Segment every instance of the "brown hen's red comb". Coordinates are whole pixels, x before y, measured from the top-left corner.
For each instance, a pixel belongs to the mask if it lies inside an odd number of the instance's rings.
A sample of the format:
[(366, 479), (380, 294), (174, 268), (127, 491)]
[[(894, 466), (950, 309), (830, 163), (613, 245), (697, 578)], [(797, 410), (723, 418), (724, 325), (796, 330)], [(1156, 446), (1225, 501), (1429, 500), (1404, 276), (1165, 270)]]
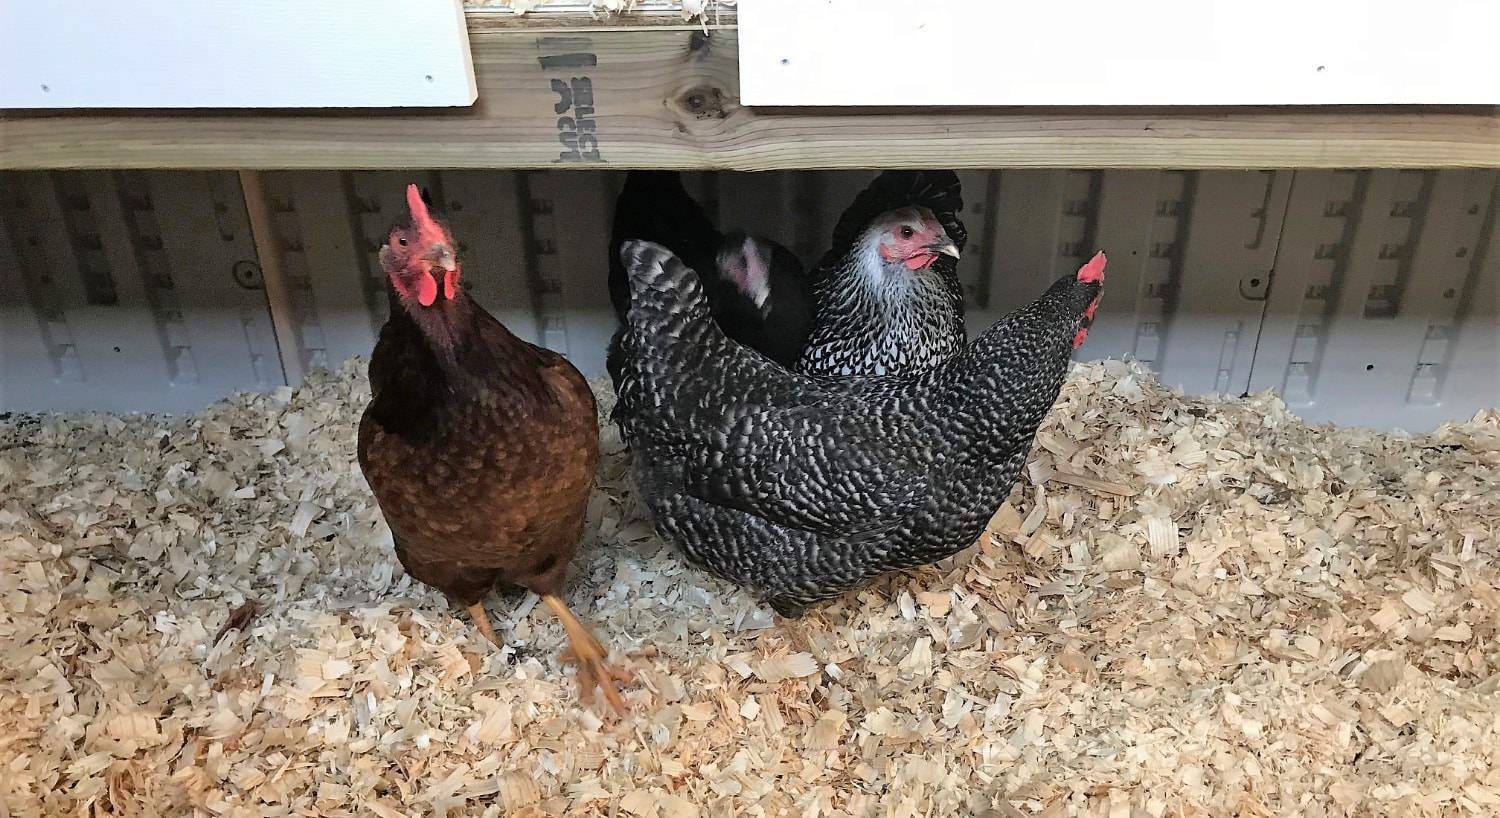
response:
[(414, 184), (409, 184), (406, 193), (407, 202), (417, 234), (418, 241), (423, 244), (442, 242), (446, 240), (444, 231), (431, 216), (426, 204), (422, 198), (420, 189)]

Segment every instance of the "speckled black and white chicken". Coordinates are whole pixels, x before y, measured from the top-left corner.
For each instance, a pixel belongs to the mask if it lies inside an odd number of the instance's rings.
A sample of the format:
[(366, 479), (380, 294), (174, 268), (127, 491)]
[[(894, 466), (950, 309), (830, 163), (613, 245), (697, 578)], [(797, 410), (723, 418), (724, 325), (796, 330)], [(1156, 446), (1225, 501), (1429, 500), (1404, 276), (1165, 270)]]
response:
[(919, 373), (961, 351), (966, 341), (962, 287), (957, 276), (957, 261), (968, 236), (959, 214), (963, 208), (960, 180), (953, 171), (884, 171), (862, 192), (841, 216), (833, 232), (831, 244), (813, 274), (816, 321), (795, 368), (804, 373), (828, 375), (894, 375)]
[(697, 275), (661, 246), (632, 241), (621, 250), (631, 283), (631, 302), (622, 349), (623, 376), (614, 415), (632, 449), (635, 480), (658, 532), (696, 563), (724, 578), (752, 589), (781, 614), (791, 616), (883, 573), (940, 560), (973, 543), (1010, 489), (1040, 424), (1059, 394), (1074, 348), (1084, 340), (1102, 289), (1104, 254), (1052, 286), (1040, 299), (1001, 320), (960, 353), (914, 377), (831, 378), (793, 373), (727, 339), (712, 320)]

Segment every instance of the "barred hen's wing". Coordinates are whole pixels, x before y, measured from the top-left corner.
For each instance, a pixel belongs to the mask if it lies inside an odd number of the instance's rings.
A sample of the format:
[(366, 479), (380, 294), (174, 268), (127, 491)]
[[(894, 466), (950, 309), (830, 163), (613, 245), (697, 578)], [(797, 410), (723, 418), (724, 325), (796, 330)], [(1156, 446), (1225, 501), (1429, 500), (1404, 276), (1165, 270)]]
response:
[(884, 171), (860, 193), (842, 214), (833, 231), (830, 247), (819, 264), (820, 268), (838, 263), (865, 228), (881, 213), (903, 207), (920, 206), (931, 210), (950, 238), (960, 250), (964, 249), (968, 233), (959, 215), (963, 207), (960, 179), (952, 170), (918, 170), (914, 171)]
[(917, 438), (908, 422), (897, 416), (881, 416), (859, 399), (822, 396), (814, 403), (783, 408), (749, 407), (706, 435), (689, 451), (684, 464), (684, 488), (689, 494), (716, 504), (745, 511), (779, 525), (833, 536), (854, 537), (887, 529), (927, 503), (931, 489), (926, 468), (916, 460), (910, 442)]

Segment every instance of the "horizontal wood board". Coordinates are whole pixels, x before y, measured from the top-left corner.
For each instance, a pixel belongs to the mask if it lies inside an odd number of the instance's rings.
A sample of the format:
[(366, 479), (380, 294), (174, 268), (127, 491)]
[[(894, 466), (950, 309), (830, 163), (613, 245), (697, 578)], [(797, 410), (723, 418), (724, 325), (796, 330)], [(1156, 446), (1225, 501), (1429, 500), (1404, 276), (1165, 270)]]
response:
[(472, 108), (419, 112), (380, 109), (328, 111), (68, 113), (6, 112), (0, 122), (0, 168), (228, 168), (263, 169), (527, 168), (844, 169), (888, 167), (1027, 168), (1179, 168), (1500, 167), (1500, 110), (1494, 107), (1289, 109), (1039, 108), (915, 110), (869, 109), (750, 109), (739, 105), (738, 38), (734, 27), (516, 28), (501, 24), (496, 15), (470, 13), (471, 46), (480, 96)]

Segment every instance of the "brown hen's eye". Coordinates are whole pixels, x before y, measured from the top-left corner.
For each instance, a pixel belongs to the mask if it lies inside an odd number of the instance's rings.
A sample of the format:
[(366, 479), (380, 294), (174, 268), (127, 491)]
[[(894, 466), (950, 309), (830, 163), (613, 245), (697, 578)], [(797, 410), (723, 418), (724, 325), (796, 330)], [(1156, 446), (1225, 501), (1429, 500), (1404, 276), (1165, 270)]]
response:
[(903, 226), (900, 231), (902, 238), (910, 239), (914, 235), (914, 231), (908, 226)]

